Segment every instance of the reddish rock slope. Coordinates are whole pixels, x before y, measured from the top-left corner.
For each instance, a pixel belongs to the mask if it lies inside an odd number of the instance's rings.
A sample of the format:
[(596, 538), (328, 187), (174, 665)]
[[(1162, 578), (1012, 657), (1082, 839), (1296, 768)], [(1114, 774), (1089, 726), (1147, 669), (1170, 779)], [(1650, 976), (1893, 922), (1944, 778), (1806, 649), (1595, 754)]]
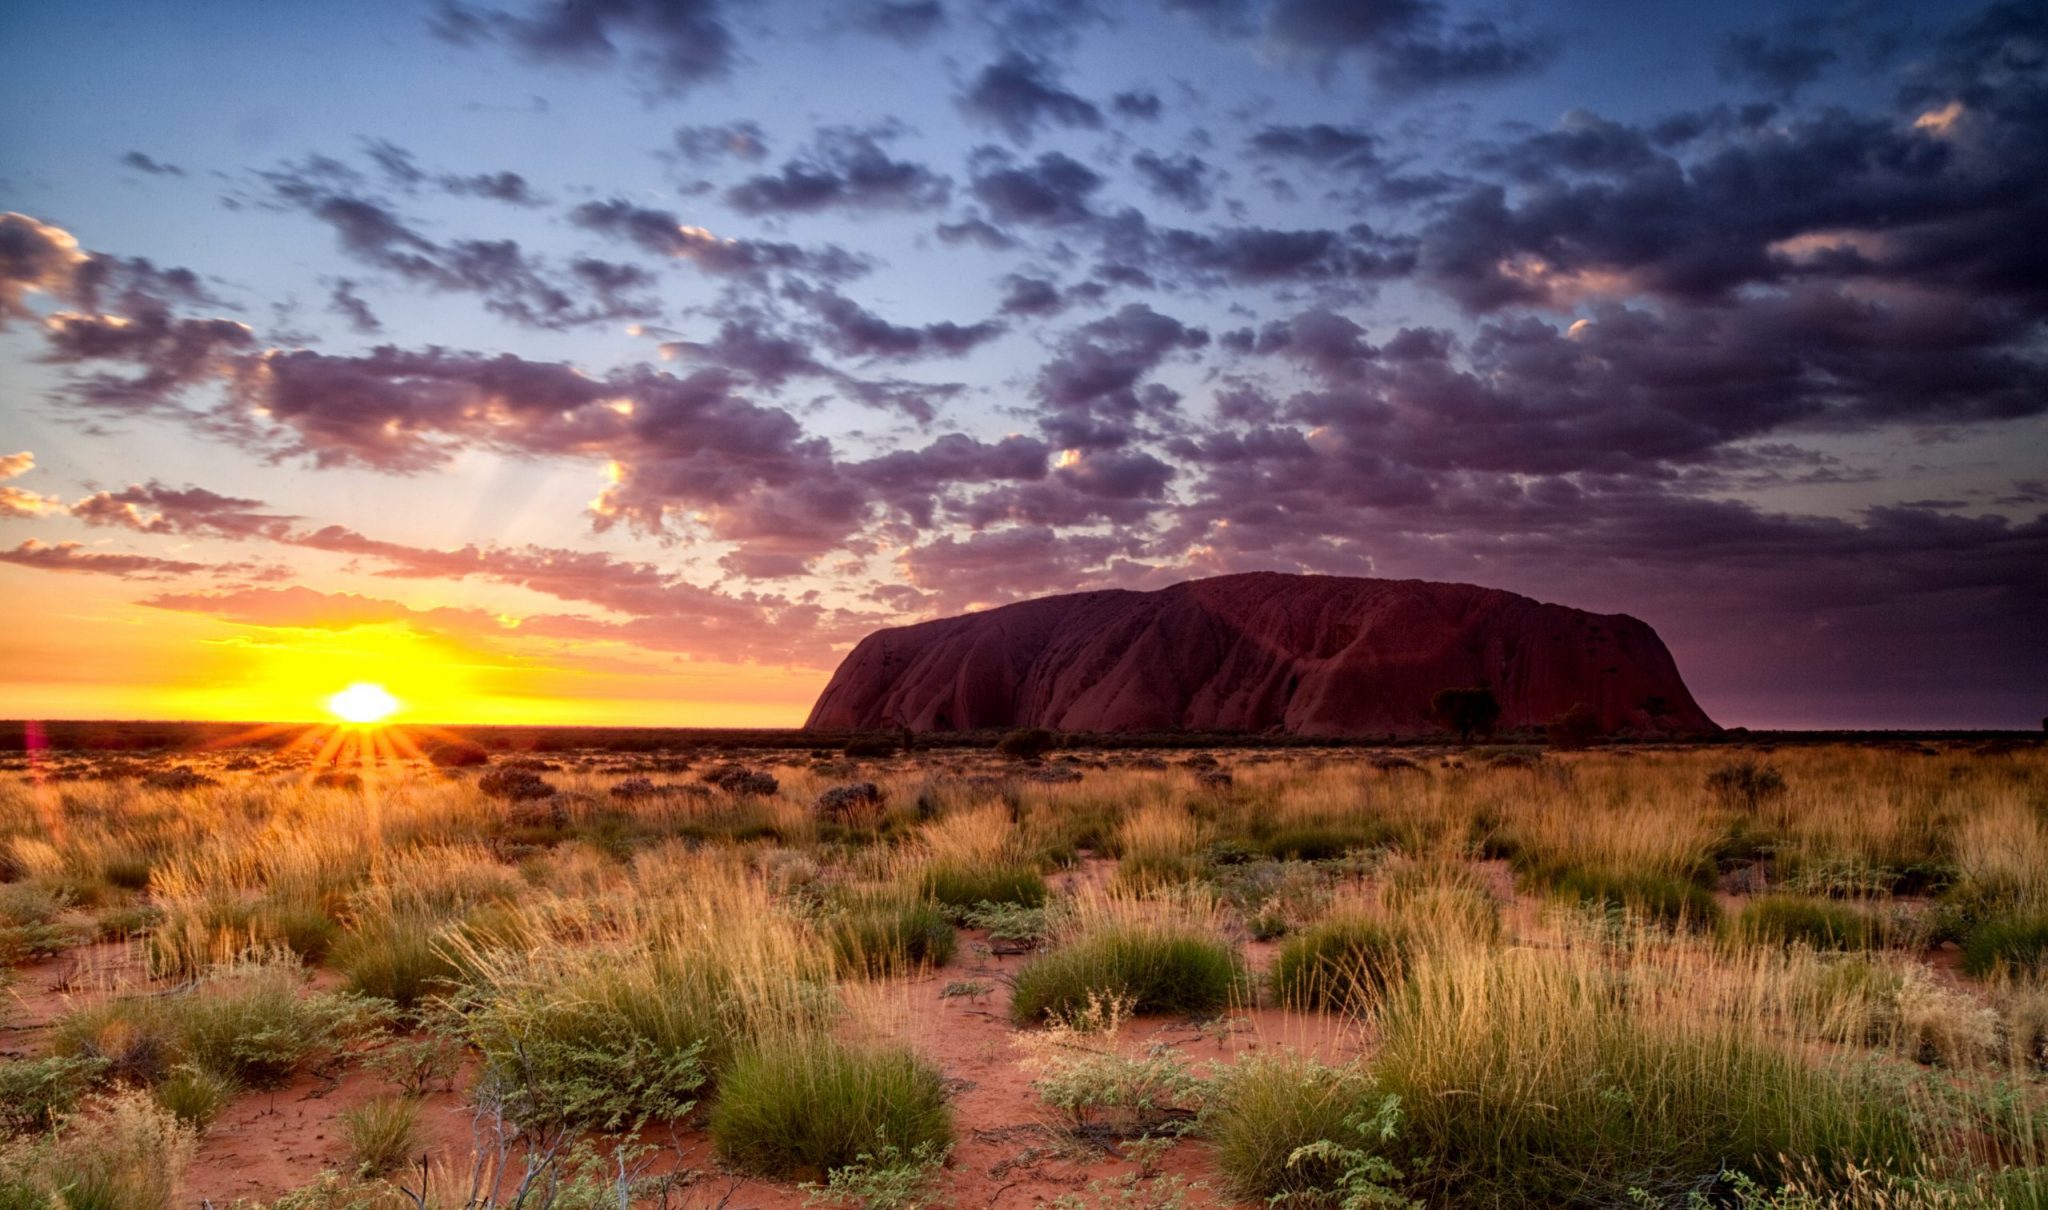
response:
[(1418, 735), (1438, 730), (1428, 717), (1428, 700), (1438, 689), (1488, 684), (1502, 705), (1502, 728), (1541, 726), (1583, 701), (1597, 712), (1604, 730), (1697, 731), (1715, 728), (1688, 692), (1665, 646), (1649, 625), (1627, 615), (1598, 615), (1472, 585), (1253, 572), (1188, 582), (1153, 592), (1102, 591), (1045, 598), (871, 634), (847, 655), (806, 722), (809, 729), (969, 730), (1029, 726), (1087, 732), (1170, 730), (1282, 731), (1311, 736)]

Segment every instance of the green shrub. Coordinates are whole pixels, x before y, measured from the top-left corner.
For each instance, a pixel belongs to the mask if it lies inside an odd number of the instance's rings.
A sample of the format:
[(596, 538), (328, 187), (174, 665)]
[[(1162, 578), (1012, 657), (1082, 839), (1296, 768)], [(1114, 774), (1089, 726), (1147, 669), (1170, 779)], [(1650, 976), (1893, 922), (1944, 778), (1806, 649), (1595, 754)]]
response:
[(601, 999), (586, 999), (574, 986), (553, 994), (528, 986), (511, 995), (471, 1005), (465, 1032), (484, 1058), (483, 1089), (516, 1125), (541, 1131), (635, 1130), (651, 1122), (676, 1122), (695, 1107), (697, 1090), (705, 1083), (704, 1037), (685, 1027), (685, 1037), (665, 1036)]
[(1229, 1192), (1243, 1201), (1264, 1201), (1283, 1197), (1290, 1203), (1326, 1204), (1339, 1174), (1332, 1165), (1313, 1161), (1290, 1162), (1298, 1149), (1323, 1140), (1352, 1146), (1362, 1142), (1349, 1120), (1363, 1106), (1371, 1085), (1357, 1073), (1293, 1054), (1277, 1053), (1243, 1058), (1218, 1078), (1201, 1123)]
[(98, 1059), (52, 1056), (39, 1059), (0, 1060), (0, 1137), (48, 1130), (75, 1107), (79, 1100), (105, 1072), (107, 1064)]
[(1093, 998), (1125, 1001), (1133, 1013), (1213, 1013), (1225, 1008), (1246, 989), (1243, 966), (1231, 948), (1214, 937), (1129, 924), (1113, 924), (1094, 930), (1032, 960), (1015, 974), (1011, 1015), (1020, 1023), (1036, 1022), (1051, 1014), (1067, 1017), (1084, 1010)]
[(950, 1148), (923, 1144), (907, 1156), (893, 1146), (880, 1147), (874, 1154), (863, 1153), (851, 1164), (830, 1170), (825, 1184), (805, 1183), (806, 1205), (827, 1202), (853, 1203), (863, 1210), (923, 1210), (928, 1206), (945, 1204), (947, 1200), (936, 1184), (950, 1154)]
[(1289, 939), (1281, 948), (1272, 967), (1271, 985), (1280, 1002), (1292, 1008), (1361, 1011), (1377, 1005), (1400, 976), (1405, 962), (1404, 945), (1392, 930), (1377, 921), (1360, 918), (1341, 918), (1323, 922)]
[(986, 930), (991, 943), (1034, 949), (1044, 940), (1047, 930), (1046, 910), (1041, 906), (1027, 906), (1019, 904), (982, 901), (960, 913), (961, 923), (968, 927)]
[(105, 1060), (110, 1077), (156, 1083), (182, 1062), (255, 1088), (279, 1085), (302, 1065), (331, 1054), (370, 1034), (384, 1019), (375, 1005), (351, 995), (324, 993), (300, 996), (305, 977), (295, 966), (272, 963), (241, 963), (219, 968), (188, 990), (169, 996), (125, 996), (90, 1005), (59, 1018), (51, 1028), (51, 1047), (56, 1054)]
[(971, 865), (935, 862), (923, 875), (921, 891), (924, 896), (950, 909), (962, 910), (973, 908), (984, 902), (1038, 906), (1046, 900), (1048, 886), (1036, 868), (1028, 865)]
[(955, 928), (943, 912), (931, 902), (919, 899), (882, 899), (854, 903), (828, 920), (826, 931), (838, 970), (843, 974), (887, 976), (923, 967), (939, 967), (951, 959), (956, 949)]
[(331, 965), (345, 975), (352, 991), (390, 1001), (401, 1009), (411, 1009), (427, 998), (450, 988), (458, 969), (437, 944), (439, 928), (432, 920), (406, 915), (365, 922), (361, 931), (351, 933), (335, 947)]
[(1865, 949), (1876, 945), (1879, 935), (1874, 921), (1866, 912), (1845, 904), (1791, 895), (1769, 895), (1748, 902), (1733, 925), (1734, 935), (1740, 939), (1767, 944), (1803, 943), (1818, 949)]
[(1619, 871), (1599, 867), (1577, 866), (1551, 872), (1546, 879), (1539, 875), (1539, 881), (1547, 881), (1556, 893), (1566, 898), (1610, 909), (1633, 911), (1668, 927), (1713, 928), (1721, 916), (1719, 904), (1706, 888), (1688, 880), (1647, 871)]
[(361, 1176), (380, 1176), (404, 1166), (419, 1148), (418, 1102), (407, 1098), (379, 1097), (340, 1114), (340, 1127), (350, 1162)]
[(1963, 969), (1974, 977), (1989, 975), (2001, 966), (2018, 971), (2035, 972), (2048, 965), (2048, 915), (2031, 913), (2014, 913), (1990, 916), (1971, 926), (1963, 939)]
[(822, 1034), (797, 1034), (765, 1040), (740, 1054), (722, 1081), (708, 1128), (721, 1160), (743, 1172), (780, 1179), (817, 1179), (891, 1148), (899, 1154), (930, 1154), (951, 1144), (953, 1128), (941, 1073), (905, 1049), (851, 1047)]

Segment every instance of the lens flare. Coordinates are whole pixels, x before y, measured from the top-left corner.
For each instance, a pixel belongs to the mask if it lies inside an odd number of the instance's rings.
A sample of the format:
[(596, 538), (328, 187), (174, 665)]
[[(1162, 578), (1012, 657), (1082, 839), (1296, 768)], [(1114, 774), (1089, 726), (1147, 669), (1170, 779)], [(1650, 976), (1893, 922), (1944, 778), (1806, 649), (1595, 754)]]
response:
[(381, 685), (367, 682), (356, 682), (327, 698), (327, 707), (336, 716), (348, 722), (363, 725), (380, 722), (399, 708), (401, 702)]

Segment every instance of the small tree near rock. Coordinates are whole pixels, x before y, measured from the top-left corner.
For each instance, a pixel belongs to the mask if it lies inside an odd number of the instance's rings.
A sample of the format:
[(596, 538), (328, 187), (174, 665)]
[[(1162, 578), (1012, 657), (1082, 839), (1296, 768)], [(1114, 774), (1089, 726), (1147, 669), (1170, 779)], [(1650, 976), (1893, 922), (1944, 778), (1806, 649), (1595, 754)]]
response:
[(1020, 759), (1035, 759), (1057, 746), (1058, 738), (1054, 732), (1043, 728), (1021, 728), (1008, 733), (997, 743), (997, 751), (1002, 754)]
[(1430, 705), (1431, 718), (1440, 725), (1457, 732), (1461, 743), (1469, 743), (1474, 734), (1491, 735), (1501, 715), (1501, 708), (1492, 690), (1487, 685), (1467, 688), (1446, 688), (1433, 695)]
[(1592, 707), (1584, 703), (1578, 703), (1546, 727), (1546, 739), (1551, 747), (1566, 750), (1584, 749), (1600, 738), (1601, 729), (1599, 717)]

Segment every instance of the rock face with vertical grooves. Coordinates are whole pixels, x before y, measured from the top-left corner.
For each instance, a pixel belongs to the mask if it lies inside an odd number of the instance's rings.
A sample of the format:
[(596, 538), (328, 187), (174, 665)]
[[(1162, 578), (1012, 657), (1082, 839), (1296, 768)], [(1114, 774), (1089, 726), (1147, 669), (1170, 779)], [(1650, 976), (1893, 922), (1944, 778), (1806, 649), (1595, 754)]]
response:
[(1693, 699), (1654, 629), (1627, 615), (1600, 615), (1473, 585), (1252, 572), (1193, 581), (1150, 592), (1112, 590), (1055, 596), (873, 633), (849, 652), (815, 705), (805, 726), (814, 730), (908, 728), (919, 732), (1036, 726), (1075, 732), (1206, 730), (1326, 736), (1416, 736), (1440, 731), (1429, 715), (1429, 700), (1438, 689), (1488, 685), (1501, 705), (1501, 728), (1542, 727), (1582, 702), (1596, 712), (1603, 732), (1684, 733), (1717, 730)]

